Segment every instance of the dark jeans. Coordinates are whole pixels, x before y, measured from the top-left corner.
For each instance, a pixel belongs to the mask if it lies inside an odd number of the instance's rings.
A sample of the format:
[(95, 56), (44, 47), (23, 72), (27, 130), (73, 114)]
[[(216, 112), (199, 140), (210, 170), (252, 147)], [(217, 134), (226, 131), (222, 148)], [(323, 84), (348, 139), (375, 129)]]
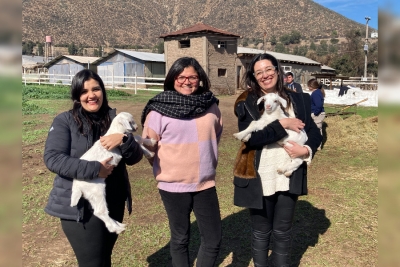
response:
[(291, 233), (296, 201), (297, 203), (298, 196), (285, 192), (278, 192), (271, 196), (264, 197), (263, 209), (249, 209), (252, 227), (252, 250), (254, 265), (257, 267), (261, 267), (268, 266), (269, 241), (272, 233), (274, 247), (272, 250), (272, 256), (273, 266), (289, 266), (289, 262), (291, 245)]
[(170, 246), (170, 250), (173, 266), (178, 267), (182, 267), (189, 266), (189, 255), (188, 248), (190, 236), (190, 213), (194, 211), (201, 237), (201, 244), (197, 256), (197, 262), (196, 266), (201, 267), (213, 267), (219, 252), (221, 239), (221, 221), (219, 205), (215, 186), (211, 188), (203, 191), (186, 193), (173, 193), (159, 190), (163, 202), (168, 216), (171, 235)]
[[(61, 219), (61, 225), (63, 230), (73, 249), (77, 259), (79, 267), (111, 267), (111, 257), (113, 248), (118, 236), (117, 234), (109, 232), (105, 226), (104, 222), (92, 214), (89, 210), (85, 210), (84, 221), (82, 222), (77, 222), (74, 220), (67, 220)], [(122, 223), (124, 212), (124, 204), (113, 207), (109, 207), (109, 213), (112, 218)]]

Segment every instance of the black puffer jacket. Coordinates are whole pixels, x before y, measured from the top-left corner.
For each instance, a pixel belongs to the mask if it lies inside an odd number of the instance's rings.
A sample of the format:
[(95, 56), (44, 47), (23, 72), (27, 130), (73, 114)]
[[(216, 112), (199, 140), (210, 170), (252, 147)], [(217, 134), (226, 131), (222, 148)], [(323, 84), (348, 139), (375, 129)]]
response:
[[(83, 120), (83, 129), (84, 135), (80, 133), (71, 111), (67, 111), (60, 114), (55, 118), (50, 128), (46, 142), (44, 154), (44, 161), (48, 169), (57, 174), (55, 178), (45, 211), (49, 214), (63, 219), (82, 220), (85, 208), (91, 208), (89, 203), (85, 199), (81, 198), (77, 206), (70, 208), (72, 181), (75, 179), (90, 180), (97, 177), (100, 170), (100, 163), (96, 161), (88, 161), (78, 159), (98, 140), (93, 140), (93, 135), (87, 122)], [(128, 140), (120, 146), (123, 158), (106, 180), (106, 196), (108, 207), (123, 205), (127, 199), (128, 209), (131, 213), (131, 203), (130, 186), (128, 176), (126, 169), (126, 165), (132, 165), (138, 162), (142, 159), (143, 154), (141, 149), (134, 139), (132, 134), (128, 134)], [(114, 119), (116, 115), (116, 109), (111, 109), (109, 113), (111, 119)]]

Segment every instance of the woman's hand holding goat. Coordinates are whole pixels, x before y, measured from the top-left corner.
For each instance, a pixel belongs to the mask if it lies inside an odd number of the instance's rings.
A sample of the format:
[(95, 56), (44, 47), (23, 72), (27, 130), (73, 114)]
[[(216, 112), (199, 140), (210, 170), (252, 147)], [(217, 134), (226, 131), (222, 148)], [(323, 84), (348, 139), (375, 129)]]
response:
[(279, 121), (283, 128), (287, 129), (292, 130), (298, 133), (303, 129), (305, 125), (300, 119), (294, 118), (282, 118), (284, 119), (280, 119)]
[(106, 136), (102, 136), (100, 137), (100, 141), (102, 146), (109, 151), (116, 147), (117, 147), (122, 144), (123, 137), (126, 135), (119, 133), (114, 133), (116, 134), (111, 134)]
[(115, 166), (108, 163), (111, 159), (112, 161), (112, 157), (109, 158), (104, 160), (104, 161), (99, 162), (101, 163), (100, 170), (98, 176), (100, 178), (107, 178), (112, 172)]
[(308, 149), (306, 147), (302, 146), (297, 143), (293, 141), (288, 141), (289, 144), (284, 145), (283, 147), (288, 154), (291, 158), (298, 158), (307, 157), (309, 153)]

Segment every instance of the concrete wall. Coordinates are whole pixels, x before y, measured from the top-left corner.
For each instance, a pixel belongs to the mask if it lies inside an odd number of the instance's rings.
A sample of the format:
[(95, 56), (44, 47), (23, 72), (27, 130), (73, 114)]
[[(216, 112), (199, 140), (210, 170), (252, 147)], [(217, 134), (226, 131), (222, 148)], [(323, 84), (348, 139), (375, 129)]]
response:
[[(204, 41), (205, 37), (198, 35), (194, 35), (187, 36), (169, 37), (164, 40), (164, 50), (165, 58), (166, 72), (167, 74), (173, 63), (179, 58), (184, 57), (192, 57), (196, 59), (204, 69), (207, 73), (207, 63), (205, 57), (203, 56), (204, 52), (203, 47), (205, 47), (205, 43)], [(179, 40), (190, 40), (190, 47), (184, 48), (180, 48)]]
[[(237, 38), (233, 37), (225, 36), (214, 35), (207, 37), (208, 49), (208, 75), (210, 79), (212, 86), (212, 91), (216, 94), (229, 94), (227, 95), (235, 94), (237, 86), (236, 73), (236, 67), (235, 60), (236, 62), (237, 42)], [(225, 47), (218, 47), (218, 43), (224, 43)], [(222, 72), (225, 72), (224, 76)]]
[[(172, 65), (178, 58), (186, 56), (196, 58), (209, 77), (211, 84), (211, 90), (216, 94), (234, 94), (236, 90), (236, 68), (235, 63), (237, 48), (237, 38), (213, 34), (190, 34), (192, 35), (173, 37), (169, 37), (164, 40), (164, 44), (166, 67), (166, 74)], [(190, 40), (190, 47), (182, 48), (181, 49), (179, 41), (183, 40)], [(226, 71), (225, 77), (221, 75), (222, 70)], [(217, 46), (223, 42), (225, 47)], [(220, 75), (218, 75), (219, 71), (218, 69), (220, 69)]]

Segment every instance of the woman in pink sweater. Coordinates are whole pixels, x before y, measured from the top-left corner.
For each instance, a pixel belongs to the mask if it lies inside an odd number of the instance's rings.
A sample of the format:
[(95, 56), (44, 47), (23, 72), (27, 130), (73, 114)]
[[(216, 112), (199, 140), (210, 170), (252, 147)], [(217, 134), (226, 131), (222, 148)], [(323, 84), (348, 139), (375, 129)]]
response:
[(188, 249), (190, 233), (190, 213), (194, 211), (201, 236), (201, 244), (197, 257), (197, 266), (214, 266), (220, 248), (221, 236), (221, 218), (215, 183), (216, 170), (218, 158), (218, 144), (223, 130), (221, 115), (218, 105), (218, 100), (210, 90), (210, 82), (205, 72), (195, 58), (183, 57), (174, 62), (167, 75), (164, 84), (164, 91), (148, 101), (142, 115), (143, 137), (157, 139), (158, 143), (155, 156), (152, 162), (153, 172), (158, 184), (158, 188), (168, 216), (171, 234), (170, 245), (170, 250), (173, 266), (185, 267), (189, 265), (189, 258)]

